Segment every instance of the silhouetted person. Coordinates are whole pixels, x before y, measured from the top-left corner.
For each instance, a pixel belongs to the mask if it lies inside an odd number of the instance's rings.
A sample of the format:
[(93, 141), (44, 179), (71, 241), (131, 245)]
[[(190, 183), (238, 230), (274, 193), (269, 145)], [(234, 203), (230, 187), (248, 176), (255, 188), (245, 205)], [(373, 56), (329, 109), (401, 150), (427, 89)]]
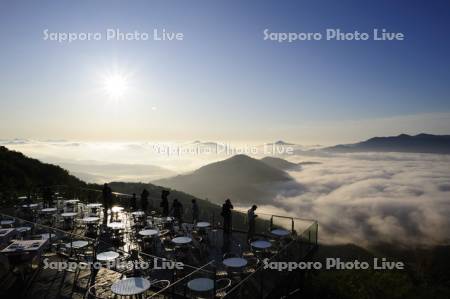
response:
[(137, 210), (137, 200), (136, 193), (133, 193), (132, 197), (130, 201), (131, 208), (133, 211)]
[(43, 191), (43, 197), (44, 205), (47, 207), (52, 207), (53, 205), (53, 193), (50, 187), (45, 187)]
[(192, 199), (192, 217), (194, 226), (198, 221), (199, 219), (199, 207), (196, 201), (196, 199)]
[(160, 207), (162, 208), (162, 215), (165, 217), (167, 217), (169, 213), (169, 205), (168, 198), (167, 198), (170, 193), (170, 192), (166, 190), (162, 190), (161, 199)]
[(110, 187), (105, 183), (103, 187), (102, 194), (103, 207), (104, 211), (103, 224), (106, 225), (107, 223), (108, 210), (111, 208), (112, 204), (112, 191)]
[(31, 204), (32, 204), (31, 194), (29, 193), (28, 193), (22, 203), (23, 205), (27, 205), (27, 206)]
[(225, 235), (229, 235), (231, 234), (232, 226), (232, 211), (230, 211), (234, 208), (231, 202), (228, 198), (222, 206), (221, 216), (223, 217), (223, 232)]
[(181, 225), (182, 221), (183, 209), (183, 205), (177, 200), (179, 199), (174, 199), (172, 206), (172, 211), (174, 218), (176, 218), (177, 219), (179, 224)]
[(254, 236), (255, 232), (255, 230), (256, 218), (259, 217), (255, 214), (255, 210), (258, 208), (256, 207), (258, 206), (254, 205), (248, 210), (247, 214), (248, 226), (248, 233), (247, 240), (252, 240)]
[(143, 211), (146, 212), (148, 207), (148, 200), (149, 192), (145, 189), (144, 189), (141, 194), (141, 206)]

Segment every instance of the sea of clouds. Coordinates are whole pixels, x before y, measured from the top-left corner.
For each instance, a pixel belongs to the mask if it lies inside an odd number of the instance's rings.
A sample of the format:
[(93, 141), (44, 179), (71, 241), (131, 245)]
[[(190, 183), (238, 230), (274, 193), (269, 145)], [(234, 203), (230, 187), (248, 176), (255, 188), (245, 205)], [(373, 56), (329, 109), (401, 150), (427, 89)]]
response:
[(271, 204), (261, 207), (260, 212), (287, 213), (293, 216), (318, 219), (320, 229), (320, 240), (325, 243), (335, 244), (352, 243), (367, 246), (384, 243), (400, 246), (423, 246), (450, 243), (450, 156), (427, 154), (381, 153), (362, 153), (358, 154), (339, 154), (322, 157), (292, 157), (292, 161), (304, 161), (313, 159), (321, 164), (303, 165), (302, 170), (290, 173), (302, 186), (301, 194), (297, 196), (280, 196)]
[[(307, 152), (298, 151), (293, 155), (283, 157), (293, 162), (321, 162), (316, 164), (303, 164), (300, 171), (293, 171), (289, 173), (299, 184), (285, 185), (279, 196), (257, 210), (261, 213), (288, 214), (292, 216), (318, 220), (320, 229), (319, 237), (321, 242), (333, 244), (352, 243), (367, 246), (382, 242), (399, 246), (418, 246), (450, 243), (450, 155), (398, 153), (376, 153), (326, 154), (319, 152)], [(63, 165), (69, 163), (126, 163), (130, 165), (155, 165), (178, 173), (193, 170), (201, 166), (228, 157), (213, 155), (192, 155), (170, 156), (155, 152), (152, 143), (103, 143), (56, 141), (35, 141), (17, 140), (2, 143), (9, 148), (17, 150), (44, 161)], [(130, 177), (136, 174), (131, 166), (128, 174), (131, 182), (142, 179), (142, 172), (134, 178)]]

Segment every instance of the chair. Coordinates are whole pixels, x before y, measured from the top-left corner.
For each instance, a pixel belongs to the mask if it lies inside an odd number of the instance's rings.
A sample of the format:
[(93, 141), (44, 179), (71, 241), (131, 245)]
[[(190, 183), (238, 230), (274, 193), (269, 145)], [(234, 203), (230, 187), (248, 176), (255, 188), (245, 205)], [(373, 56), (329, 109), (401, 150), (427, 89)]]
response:
[[(167, 295), (168, 294), (164, 294), (164, 290), (170, 285), (170, 281), (166, 280), (160, 280), (162, 281), (151, 282), (151, 287), (149, 291), (150, 295), (144, 299), (164, 299), (168, 298)], [(156, 283), (158, 284), (155, 288), (154, 285)]]
[(237, 255), (233, 253), (228, 252), (224, 254), (222, 259), (225, 260), (223, 259), (232, 258), (238, 257)]
[[(170, 281), (168, 280), (155, 280), (151, 281), (151, 287), (150, 289), (156, 293), (161, 291), (165, 289), (170, 286)], [(152, 294), (151, 296), (146, 299), (154, 297), (151, 297), (155, 294)]]
[(111, 286), (109, 283), (99, 283), (91, 286), (88, 290), (88, 298), (103, 299), (109, 299), (113, 298), (113, 294), (110, 290)]
[(231, 279), (227, 278), (221, 278), (216, 281), (216, 295), (215, 293), (216, 298), (223, 298), (227, 294), (226, 290), (231, 286)]
[(255, 272), (257, 267), (258, 266), (260, 261), (257, 257), (253, 256), (249, 256), (251, 257), (246, 257), (247, 261), (247, 265), (243, 271), (244, 274), (250, 274)]

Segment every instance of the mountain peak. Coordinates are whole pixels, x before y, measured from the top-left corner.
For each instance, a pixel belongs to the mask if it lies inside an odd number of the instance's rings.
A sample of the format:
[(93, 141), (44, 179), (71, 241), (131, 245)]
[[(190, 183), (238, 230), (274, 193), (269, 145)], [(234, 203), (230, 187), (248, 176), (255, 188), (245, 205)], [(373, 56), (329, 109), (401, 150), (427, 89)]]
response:
[(276, 145), (293, 145), (293, 143), (289, 143), (282, 140), (279, 140), (273, 143)]
[(338, 145), (333, 147), (325, 148), (324, 151), (347, 152), (398, 152), (421, 153), (450, 154), (450, 135), (435, 135), (423, 133), (413, 136), (406, 134), (401, 134), (397, 136), (381, 137), (375, 137), (359, 143), (344, 145)]
[(265, 199), (274, 196), (277, 184), (291, 182), (292, 178), (283, 170), (271, 166), (262, 161), (243, 154), (239, 154), (224, 160), (212, 163), (204, 166), (191, 173), (170, 178), (156, 181), (156, 184), (188, 192), (201, 198), (209, 198), (217, 203), (222, 202), (225, 198), (229, 197), (238, 202), (247, 203), (261, 202)]

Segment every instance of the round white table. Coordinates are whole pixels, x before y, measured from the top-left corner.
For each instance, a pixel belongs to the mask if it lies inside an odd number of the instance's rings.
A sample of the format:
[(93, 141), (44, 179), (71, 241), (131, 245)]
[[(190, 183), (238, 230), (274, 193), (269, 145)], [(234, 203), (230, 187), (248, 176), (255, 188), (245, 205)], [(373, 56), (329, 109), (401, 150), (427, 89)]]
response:
[(38, 204), (25, 204), (21, 206), (24, 208), (34, 208), (38, 207)]
[(159, 234), (159, 231), (154, 229), (147, 229), (139, 231), (139, 235), (149, 237), (154, 236)]
[(120, 212), (125, 208), (119, 206), (115, 206), (111, 208), (111, 211), (115, 213)]
[(61, 216), (65, 218), (71, 218), (76, 216), (78, 214), (74, 212), (65, 212), (67, 213), (62, 213)]
[(31, 227), (27, 226), (23, 226), (21, 227), (17, 227), (15, 228), (17, 232), (18, 231), (20, 233), (26, 232), (31, 230)]
[(52, 239), (56, 237), (56, 234), (50, 233), (42, 233), (44, 234), (40, 234), (41, 238), (41, 239), (45, 240)]
[(57, 211), (57, 208), (45, 208), (41, 210), (41, 212), (46, 213), (52, 213)]
[(89, 244), (88, 241), (81, 240), (77, 240), (77, 241), (70, 242), (65, 244), (66, 247), (69, 248), (79, 249), (85, 247)]
[(148, 290), (149, 289), (151, 284), (150, 283), (147, 279), (139, 277), (131, 277), (116, 282), (111, 286), (111, 290), (114, 294), (122, 296), (131, 296), (141, 294)]
[(131, 213), (132, 215), (140, 217), (141, 216), (145, 216), (145, 212), (141, 211), (135, 211)]
[(64, 203), (67, 204), (75, 204), (79, 202), (79, 199), (71, 199), (69, 200), (65, 200)]
[(201, 228), (206, 228), (210, 227), (210, 223), (208, 222), (198, 222), (196, 225), (196, 227)]
[(189, 237), (181, 236), (183, 237), (177, 237), (172, 239), (172, 242), (177, 245), (184, 245), (188, 244), (192, 242), (192, 239)]
[(251, 246), (258, 249), (267, 249), (271, 247), (272, 246), (271, 243), (265, 240), (258, 240), (251, 243)]
[(101, 219), (98, 217), (86, 217), (81, 220), (86, 223), (91, 223), (99, 221)]
[(288, 231), (284, 229), (275, 229), (271, 231), (272, 234), (278, 237), (284, 237), (289, 235), (290, 234), (289, 231)]
[(111, 261), (117, 259), (120, 255), (120, 254), (114, 251), (105, 251), (107, 252), (102, 252), (97, 254), (96, 259), (100, 261)]
[(1, 220), (0, 224), (3, 225), (10, 225), (14, 223), (16, 221), (12, 220)]
[(85, 205), (89, 208), (97, 208), (102, 207), (102, 204), (100, 203), (92, 203)]
[(111, 223), (107, 224), (108, 227), (114, 230), (117, 230), (124, 229), (124, 224), (120, 222), (109, 222)]
[(212, 291), (214, 288), (214, 282), (212, 279), (206, 278), (195, 278), (197, 279), (190, 280), (187, 285), (188, 288), (193, 291), (198, 292), (205, 292)]
[(228, 258), (223, 260), (223, 264), (228, 267), (233, 268), (241, 268), (246, 266), (247, 264), (248, 263), (246, 259), (242, 258), (234, 257), (236, 258)]

